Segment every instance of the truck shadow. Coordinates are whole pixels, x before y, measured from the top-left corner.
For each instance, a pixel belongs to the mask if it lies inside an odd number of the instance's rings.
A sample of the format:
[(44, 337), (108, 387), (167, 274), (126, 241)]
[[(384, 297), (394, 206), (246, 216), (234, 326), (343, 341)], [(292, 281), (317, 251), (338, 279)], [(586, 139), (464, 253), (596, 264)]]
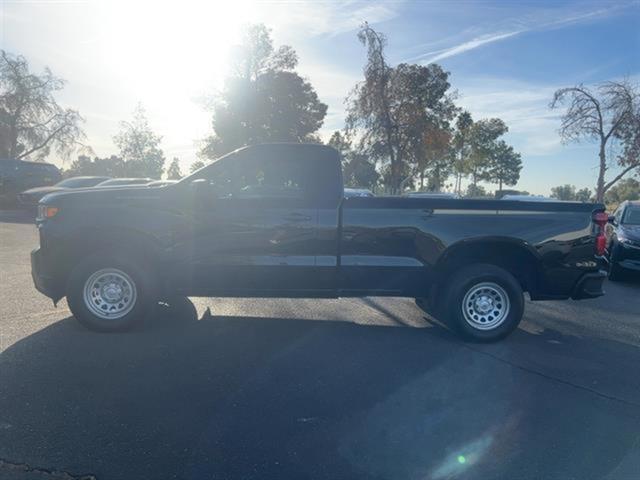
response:
[(427, 320), (429, 328), (395, 328), (355, 325), (340, 318), (325, 321), (200, 315), (188, 299), (178, 299), (161, 307), (149, 328), (126, 334), (104, 335), (84, 331), (70, 316), (14, 344), (0, 355), (0, 458), (43, 467), (96, 475), (98, 479), (165, 478), (352, 478), (601, 478), (610, 473), (616, 478), (623, 478), (627, 469), (640, 467), (627, 460), (637, 453), (640, 428), (640, 397), (637, 381), (626, 391), (590, 383), (594, 377), (602, 381), (605, 367), (593, 352), (615, 353), (616, 364), (625, 361), (617, 375), (637, 374), (640, 355), (636, 348), (607, 340), (567, 336), (552, 330), (533, 332), (521, 330), (505, 341), (494, 345), (466, 344), (438, 324)]

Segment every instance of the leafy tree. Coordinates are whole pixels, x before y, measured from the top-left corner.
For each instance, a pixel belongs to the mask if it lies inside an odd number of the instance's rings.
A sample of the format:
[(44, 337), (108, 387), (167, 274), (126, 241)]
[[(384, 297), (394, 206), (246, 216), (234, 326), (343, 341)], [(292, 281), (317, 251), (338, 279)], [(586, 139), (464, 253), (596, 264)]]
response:
[(329, 141), (328, 144), (340, 152), (342, 157), (343, 167), (343, 177), (345, 186), (350, 187), (374, 188), (378, 182), (380, 176), (376, 169), (374, 164), (364, 155), (354, 151), (351, 143), (346, 136), (337, 131), (335, 131)]
[(475, 184), (472, 184), (468, 185), (467, 190), (465, 194), (466, 197), (471, 198), (480, 198), (487, 197), (489, 196), (484, 187), (480, 185)]
[(455, 132), (453, 140), (453, 145), (455, 158), (453, 164), (453, 169), (455, 176), (455, 191), (461, 195), (462, 181), (463, 177), (468, 173), (468, 167), (471, 148), (471, 143), (470, 139), (473, 125), (473, 120), (469, 111), (462, 111), (457, 117), (455, 125)]
[[(619, 82), (605, 82), (600, 84), (593, 90), (581, 85), (557, 90), (549, 107), (554, 108), (567, 105), (561, 120), (560, 135), (565, 142), (587, 140), (596, 141), (599, 147), (599, 170), (596, 188), (596, 201), (603, 201), (605, 193), (627, 173), (640, 167), (640, 132), (640, 112), (638, 87), (626, 80)], [(607, 182), (606, 173), (609, 167), (608, 155), (615, 155), (621, 171)]]
[(269, 31), (263, 24), (250, 26), (245, 30), (242, 42), (236, 49), (232, 66), (232, 74), (225, 82), (224, 88), (212, 99), (211, 106), (213, 114), (213, 135), (207, 138), (201, 153), (203, 157), (212, 159), (242, 146), (266, 142), (281, 141), (300, 142), (317, 141), (315, 134), (322, 125), (328, 106), (320, 101), (312, 85), (295, 72), (298, 61), (295, 51), (289, 46), (275, 48)]
[(423, 155), (417, 159), (418, 170), (420, 177), (420, 190), (425, 189), (425, 178), (427, 181), (426, 190), (431, 191), (441, 191), (447, 178), (451, 175), (453, 168), (454, 153), (451, 144), (453, 135), (451, 129), (447, 127), (433, 127), (425, 129), (422, 140), (424, 146)]
[(416, 174), (416, 164), (424, 156), (425, 148), (423, 133), (428, 126), (439, 126), (446, 125), (447, 120), (452, 118), (455, 108), (448, 92), (450, 85), (448, 81), (449, 73), (444, 71), (440, 66), (433, 64), (427, 66), (404, 64), (392, 67), (387, 63), (384, 51), (387, 42), (385, 36), (364, 23), (358, 34), (358, 39), (367, 49), (367, 61), (364, 68), (364, 81), (357, 84), (347, 99), (347, 131), (360, 139), (358, 151), (381, 165), (384, 183), (392, 193), (398, 193), (406, 182)]
[(163, 151), (160, 147), (161, 137), (155, 134), (149, 127), (145, 112), (142, 106), (138, 105), (134, 112), (132, 122), (121, 122), (121, 131), (113, 139), (120, 152), (120, 157), (124, 160), (127, 176), (161, 178), (165, 159)]
[(626, 200), (640, 200), (640, 182), (633, 178), (628, 178), (622, 180), (608, 190), (605, 196), (605, 200), (607, 204), (618, 204)]
[(576, 192), (575, 200), (583, 202), (587, 202), (591, 201), (592, 195), (592, 191), (588, 188), (582, 188)]
[(21, 159), (32, 158), (38, 160), (45, 158), (52, 150), (65, 157), (78, 147), (85, 136), (80, 126), (83, 120), (77, 111), (60, 107), (53, 94), (64, 87), (64, 81), (55, 76), (47, 67), (41, 75), (30, 73), (27, 60), (22, 56), (14, 56), (0, 49), (0, 158)]
[(476, 122), (471, 126), (469, 142), (470, 146), (467, 169), (471, 177), (473, 185), (477, 185), (479, 180), (487, 180), (492, 163), (497, 156), (500, 149), (507, 146), (501, 147), (497, 139), (506, 133), (508, 129), (504, 122), (498, 118), (492, 118), (490, 119), (482, 119)]
[(551, 197), (564, 201), (571, 201), (576, 199), (576, 188), (574, 185), (567, 184), (551, 188)]
[(489, 164), (485, 174), (485, 179), (493, 183), (498, 183), (499, 187), (499, 191), (502, 191), (503, 185), (514, 186), (519, 180), (522, 167), (521, 155), (505, 142), (501, 140), (496, 143), (495, 148), (491, 148)]
[(167, 178), (171, 180), (177, 180), (181, 179), (183, 175), (182, 174), (179, 163), (179, 159), (176, 157), (174, 157), (167, 170)]
[(204, 161), (200, 160), (197, 160), (191, 164), (190, 169), (190, 173), (193, 173), (206, 165)]
[(104, 158), (94, 157), (93, 160), (88, 156), (84, 155), (80, 155), (77, 159), (73, 161), (70, 167), (65, 173), (68, 176), (79, 176), (83, 175), (98, 176), (123, 177), (127, 176), (127, 172), (125, 163), (122, 158), (114, 155)]
[(519, 155), (503, 141), (498, 139), (508, 131), (506, 124), (499, 118), (482, 119), (474, 122), (469, 112), (463, 110), (456, 119), (455, 128), (452, 145), (454, 158), (452, 165), (455, 176), (455, 191), (460, 193), (462, 189), (462, 179), (467, 176), (471, 176), (471, 185), (477, 185), (480, 180), (496, 181), (498, 183), (503, 183), (507, 180), (511, 181), (509, 166), (518, 171), (513, 185), (518, 181), (521, 161)]

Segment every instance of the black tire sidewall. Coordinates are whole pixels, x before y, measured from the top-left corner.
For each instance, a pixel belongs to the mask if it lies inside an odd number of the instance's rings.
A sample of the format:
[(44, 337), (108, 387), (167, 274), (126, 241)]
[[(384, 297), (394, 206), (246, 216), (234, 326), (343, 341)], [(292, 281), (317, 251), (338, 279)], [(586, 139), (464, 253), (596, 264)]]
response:
[(608, 278), (611, 281), (616, 281), (620, 280), (624, 273), (622, 268), (617, 263), (617, 257), (616, 253), (618, 248), (617, 245), (615, 245), (609, 257), (609, 261)]
[[(497, 266), (486, 264), (476, 264), (464, 268), (452, 276), (447, 284), (447, 292), (443, 306), (446, 322), (466, 339), (483, 342), (495, 341), (505, 337), (517, 328), (522, 318), (524, 310), (524, 298), (522, 289), (518, 281), (507, 271)], [(476, 329), (465, 320), (462, 310), (463, 299), (467, 292), (474, 286), (484, 282), (490, 282), (495, 283), (504, 289), (509, 298), (510, 308), (506, 319), (496, 328), (489, 330)]]
[[(150, 312), (155, 302), (155, 286), (152, 276), (134, 260), (123, 256), (111, 255), (100, 258), (90, 257), (81, 262), (71, 273), (67, 285), (67, 301), (70, 309), (76, 319), (83, 325), (93, 331), (106, 332), (117, 332), (129, 330), (142, 321)], [(135, 284), (136, 292), (136, 303), (131, 311), (121, 318), (107, 320), (99, 318), (90, 311), (85, 304), (83, 292), (85, 284), (90, 275), (103, 268), (115, 268), (126, 273)]]

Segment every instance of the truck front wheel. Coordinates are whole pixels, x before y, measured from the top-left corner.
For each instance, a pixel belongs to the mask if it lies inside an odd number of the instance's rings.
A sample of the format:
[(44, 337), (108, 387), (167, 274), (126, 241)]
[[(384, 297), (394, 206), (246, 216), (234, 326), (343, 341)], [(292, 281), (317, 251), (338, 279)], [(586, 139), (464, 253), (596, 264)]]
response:
[(493, 341), (503, 338), (513, 331), (519, 324), (523, 315), (524, 307), (523, 291), (518, 281), (507, 271), (494, 265), (486, 264), (475, 264), (462, 269), (451, 276), (447, 284), (441, 310), (445, 316), (444, 320), (454, 329), (468, 339), (487, 342)]
[(131, 259), (114, 257), (104, 258), (87, 258), (72, 271), (68, 282), (67, 299), (70, 309), (76, 319), (86, 327), (94, 331), (109, 332), (129, 330), (149, 313), (156, 302), (152, 278)]

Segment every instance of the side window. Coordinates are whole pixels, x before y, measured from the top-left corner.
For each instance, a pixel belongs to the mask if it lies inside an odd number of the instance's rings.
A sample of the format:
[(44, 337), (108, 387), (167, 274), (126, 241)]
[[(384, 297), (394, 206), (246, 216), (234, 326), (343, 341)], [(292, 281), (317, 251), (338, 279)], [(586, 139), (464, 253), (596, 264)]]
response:
[(303, 164), (304, 162), (281, 158), (227, 158), (216, 168), (212, 168), (210, 173), (207, 177), (218, 198), (251, 199), (303, 199), (308, 191)]

